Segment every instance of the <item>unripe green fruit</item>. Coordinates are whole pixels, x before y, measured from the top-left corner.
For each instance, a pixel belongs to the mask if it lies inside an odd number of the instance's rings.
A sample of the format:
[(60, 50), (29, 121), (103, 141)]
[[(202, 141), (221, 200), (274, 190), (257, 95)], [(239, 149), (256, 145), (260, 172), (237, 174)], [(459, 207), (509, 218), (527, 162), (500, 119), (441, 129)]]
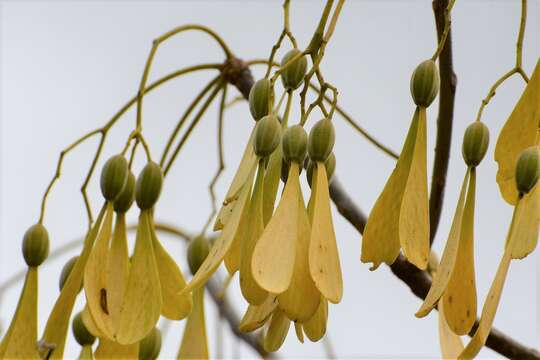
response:
[(476, 121), (467, 127), (464, 135), (462, 147), (462, 154), (465, 162), (468, 166), (475, 167), (480, 164), (487, 151), (489, 143), (489, 130), (485, 124), (479, 121)]
[(188, 264), (192, 274), (195, 274), (204, 261), (208, 255), (210, 250), (208, 242), (203, 236), (196, 236), (190, 243), (187, 250)]
[(251, 114), (255, 120), (258, 120), (265, 116), (269, 114), (271, 105), (274, 95), (274, 90), (270, 80), (266, 78), (263, 78), (254, 83), (250, 91), (249, 96), (249, 106)]
[(537, 146), (532, 146), (522, 151), (517, 161), (515, 179), (516, 177), (516, 185), (520, 193), (525, 194), (529, 193), (534, 187), (540, 177), (540, 148)]
[(43, 263), (49, 254), (49, 238), (47, 230), (43, 225), (38, 223), (29, 228), (24, 235), (22, 247), (23, 256), (26, 263), (29, 267), (37, 267)]
[(161, 331), (155, 326), (146, 337), (140, 342), (139, 347), (139, 360), (152, 360), (157, 359), (161, 349), (162, 339), (161, 335)]
[(129, 170), (128, 164), (125, 158), (121, 155), (116, 155), (107, 160), (102, 170), (100, 182), (102, 194), (107, 201), (114, 201), (120, 194), (127, 181)]
[(316, 123), (310, 131), (308, 143), (308, 151), (310, 160), (324, 162), (328, 157), (333, 149), (335, 141), (335, 129), (330, 119), (322, 119)]
[[(78, 256), (74, 256), (67, 261), (62, 268), (59, 280), (59, 287), (60, 291), (61, 291), (71, 272), (78, 258)], [(81, 290), (82, 288), (82, 283), (81, 285)]]
[[(325, 166), (328, 182), (330, 182), (332, 178), (335, 171), (336, 163), (336, 158), (333, 152), (328, 157), (324, 164), (325, 164)], [(309, 185), (312, 186), (312, 182), (313, 172), (315, 168), (315, 163), (309, 159), (306, 171), (306, 177)]]
[(298, 125), (295, 125), (285, 130), (282, 141), (282, 146), (284, 159), (288, 162), (294, 162), (302, 164), (306, 156), (307, 151), (307, 147), (308, 137), (306, 132), (302, 126)]
[(255, 137), (253, 143), (255, 154), (260, 157), (265, 157), (270, 155), (276, 149), (280, 142), (281, 134), (281, 125), (278, 119), (275, 115), (271, 114), (260, 119), (257, 123), (255, 130)]
[(163, 180), (163, 173), (159, 165), (153, 162), (148, 162), (139, 175), (136, 182), (135, 193), (136, 203), (141, 210), (146, 210), (152, 208), (159, 198), (161, 192)]
[(124, 213), (128, 211), (133, 203), (135, 199), (135, 181), (136, 183), (135, 177), (131, 171), (129, 171), (126, 183), (120, 194), (114, 202), (114, 210), (118, 213)]
[(74, 318), (72, 324), (72, 330), (74, 337), (79, 345), (84, 346), (91, 346), (95, 340), (95, 336), (90, 333), (86, 327), (82, 319), (82, 314), (80, 311)]
[[(306, 74), (307, 68), (307, 60), (305, 56), (302, 56), (295, 60), (282, 71), (281, 76), (284, 87), (288, 90), (294, 90), (298, 88), (302, 83)], [(302, 52), (297, 49), (291, 49), (283, 58), (281, 64), (282, 68), (286, 64), (292, 59), (296, 56)]]
[(410, 85), (412, 97), (416, 105), (427, 108), (437, 96), (439, 90), (440, 80), (436, 63), (432, 60), (426, 60), (417, 66), (412, 75)]

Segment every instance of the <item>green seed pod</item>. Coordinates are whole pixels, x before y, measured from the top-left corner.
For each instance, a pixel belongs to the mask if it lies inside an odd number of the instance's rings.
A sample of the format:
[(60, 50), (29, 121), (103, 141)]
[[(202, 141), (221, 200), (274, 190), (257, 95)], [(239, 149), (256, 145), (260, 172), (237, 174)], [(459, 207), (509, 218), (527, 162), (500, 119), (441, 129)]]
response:
[(294, 162), (302, 164), (306, 156), (307, 151), (307, 147), (308, 137), (306, 132), (302, 126), (298, 125), (295, 125), (285, 130), (282, 141), (282, 146), (284, 159), (288, 162)]
[(155, 326), (146, 337), (141, 340), (139, 347), (139, 360), (152, 360), (157, 359), (161, 349), (162, 339), (161, 335), (161, 331)]
[(135, 181), (136, 183), (135, 177), (131, 171), (129, 171), (127, 180), (125, 185), (120, 194), (114, 202), (114, 210), (118, 213), (125, 213), (129, 210), (133, 203), (135, 199)]
[[(294, 61), (283, 70), (281, 74), (281, 78), (284, 86), (287, 90), (294, 90), (298, 88), (302, 83), (306, 74), (307, 68), (307, 60), (305, 56), (301, 56), (301, 57)], [(297, 49), (292, 49), (284, 56), (281, 62), (282, 67), (286, 64), (292, 59), (296, 56), (302, 52)]]
[[(78, 256), (74, 256), (67, 261), (62, 268), (59, 280), (59, 287), (60, 291), (61, 291), (71, 272), (78, 258)], [(81, 290), (82, 288), (82, 283), (81, 285)]]
[(249, 94), (249, 106), (251, 114), (256, 121), (269, 114), (272, 104), (274, 96), (274, 91), (270, 79), (264, 78), (257, 81), (252, 87)]
[(462, 153), (465, 163), (469, 166), (474, 167), (478, 166), (484, 157), (487, 151), (489, 143), (489, 130), (485, 124), (479, 121), (476, 121), (467, 127), (464, 135), (462, 147)]
[(527, 194), (533, 189), (540, 177), (540, 148), (537, 146), (531, 146), (523, 151), (519, 156), (516, 167), (516, 184), (518, 191), (522, 194)]
[(188, 264), (192, 274), (195, 274), (206, 258), (210, 250), (208, 242), (203, 236), (196, 236), (190, 243), (187, 250)]
[(22, 247), (23, 256), (26, 263), (29, 267), (37, 267), (43, 263), (49, 254), (49, 238), (47, 230), (43, 225), (38, 223), (29, 228), (24, 235)]
[[(336, 163), (336, 158), (334, 154), (335, 153), (331, 153), (325, 162), (325, 166), (327, 177), (330, 184), (332, 178), (335, 171)], [(308, 183), (311, 188), (312, 182), (312, 180), (313, 172), (315, 164), (313, 161), (309, 160), (307, 165), (306, 176)]]
[(90, 333), (86, 327), (82, 319), (82, 314), (80, 311), (74, 318), (72, 322), (72, 330), (74, 337), (79, 345), (84, 346), (91, 346), (95, 340), (95, 336)]
[(153, 162), (148, 162), (139, 175), (136, 182), (135, 193), (136, 203), (141, 210), (146, 210), (152, 208), (159, 198), (161, 192), (163, 180), (163, 174), (159, 165)]
[(427, 108), (437, 96), (439, 90), (440, 80), (436, 63), (432, 60), (426, 60), (417, 66), (412, 75), (410, 85), (411, 93), (414, 101), (417, 106), (425, 107)]
[(270, 155), (276, 149), (280, 142), (281, 134), (281, 125), (278, 119), (275, 115), (271, 114), (260, 119), (257, 123), (255, 130), (255, 137), (253, 143), (255, 154), (260, 157), (265, 157)]
[(119, 196), (127, 181), (129, 171), (129, 167), (125, 158), (121, 155), (116, 155), (107, 160), (102, 170), (100, 182), (102, 194), (107, 201), (114, 201)]
[(335, 129), (330, 119), (322, 119), (316, 123), (310, 131), (308, 143), (308, 152), (311, 160), (316, 161), (324, 162), (328, 157), (332, 151), (335, 143)]

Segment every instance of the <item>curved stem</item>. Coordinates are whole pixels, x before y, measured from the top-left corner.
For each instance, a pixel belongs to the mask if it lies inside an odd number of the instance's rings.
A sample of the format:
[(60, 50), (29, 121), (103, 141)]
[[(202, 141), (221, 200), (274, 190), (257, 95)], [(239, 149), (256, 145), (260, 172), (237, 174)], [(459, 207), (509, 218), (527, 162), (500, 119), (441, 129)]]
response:
[(451, 11), (455, 3), (455, 0), (450, 0), (444, 12), (444, 29), (440, 37), (439, 42), (434, 54), (431, 58), (434, 62), (440, 55), (445, 45), (447, 37), (451, 27)]

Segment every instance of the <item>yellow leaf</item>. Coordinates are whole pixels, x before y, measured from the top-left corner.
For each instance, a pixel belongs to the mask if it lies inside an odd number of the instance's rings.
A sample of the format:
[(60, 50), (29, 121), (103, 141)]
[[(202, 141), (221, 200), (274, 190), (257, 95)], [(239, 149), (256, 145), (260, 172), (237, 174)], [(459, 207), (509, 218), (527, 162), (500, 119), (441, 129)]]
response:
[(64, 285), (47, 321), (43, 336), (40, 341), (42, 345), (39, 350), (41, 358), (56, 359), (62, 359), (64, 350), (66, 337), (73, 305), (80, 290), (83, 279), (84, 270), (93, 245), (103, 221), (106, 208), (104, 204), (94, 225), (85, 238), (83, 249)]
[(270, 352), (274, 352), (278, 350), (282, 345), (287, 336), (290, 325), (290, 320), (286, 317), (284, 313), (278, 309), (276, 309), (273, 314), (271, 319), (270, 324), (266, 333), (264, 339), (263, 347), (265, 351)]
[(270, 220), (274, 211), (274, 206), (281, 177), (282, 155), (282, 147), (280, 144), (269, 158), (264, 181), (263, 202), (263, 214), (264, 224), (266, 225)]
[(444, 303), (445, 318), (448, 325), (456, 335), (464, 335), (469, 333), (476, 319), (477, 304), (474, 263), (474, 216), (476, 184), (476, 171), (473, 167), (470, 171), (469, 185), (462, 217), (461, 232), (458, 251), (452, 273), (442, 299), (442, 303)]
[(204, 302), (204, 287), (196, 289), (193, 293), (193, 312), (189, 315), (184, 332), (180, 349), (177, 358), (180, 359), (209, 359), (205, 321)]
[(462, 220), (464, 208), (464, 204), (466, 193), (466, 187), (470, 173), (467, 169), (462, 185), (459, 199), (456, 208), (450, 231), (437, 272), (434, 275), (431, 287), (422, 305), (415, 315), (418, 317), (425, 317), (434, 308), (446, 289), (455, 264), (459, 246), (459, 242), (461, 234)]
[(225, 255), (229, 250), (239, 228), (241, 217), (248, 202), (250, 197), (252, 180), (256, 167), (253, 165), (247, 180), (246, 185), (242, 189), (239, 195), (238, 202), (239, 206), (235, 206), (234, 210), (229, 220), (219, 236), (214, 243), (207, 257), (189, 283), (182, 292), (182, 294), (189, 292), (203, 285), (216, 270), (222, 261)]
[(444, 316), (445, 310), (443, 303), (444, 302), (440, 302), (438, 306), (439, 314), (438, 320), (439, 330), (439, 338), (442, 357), (444, 359), (456, 359), (463, 350), (464, 348), (463, 344), (459, 336), (453, 333), (449, 327)]
[(78, 359), (81, 360), (93, 360), (94, 358), (92, 351), (92, 347), (89, 345), (85, 345), (87, 346), (83, 346), (79, 355)]
[(100, 338), (99, 343), (94, 355), (96, 360), (110, 360), (112, 359), (119, 360), (123, 359), (128, 360), (138, 359), (139, 347), (139, 343), (137, 342), (133, 344), (125, 345), (120, 344), (105, 338)]
[(173, 320), (180, 320), (189, 315), (192, 307), (192, 299), (190, 293), (180, 293), (186, 286), (186, 282), (180, 269), (174, 260), (163, 247), (156, 235), (155, 230), (151, 228), (152, 243), (154, 250), (161, 288), (162, 302), (161, 314), (167, 318)]
[(5, 359), (40, 359), (37, 349), (37, 313), (38, 291), (38, 271), (37, 267), (29, 267), (15, 314), (5, 336), (0, 345), (0, 358)]
[(536, 65), (535, 69), (524, 91), (514, 109), (500, 132), (495, 149), (495, 160), (498, 164), (497, 181), (500, 190), (503, 197), (508, 203), (513, 204), (517, 203), (518, 193), (515, 183), (515, 168), (517, 160), (522, 150), (536, 143), (537, 136), (540, 126), (540, 59)]
[(86, 328), (90, 333), (96, 337), (100, 337), (101, 338), (105, 337), (103, 333), (100, 332), (94, 320), (91, 315), (87, 305), (85, 305), (84, 309), (83, 309), (81, 317), (84, 324)]
[(295, 327), (295, 330), (297, 338), (301, 343), (304, 343), (304, 335), (301, 323), (296, 322), (294, 323)]
[(242, 239), (240, 265), (240, 283), (241, 291), (245, 299), (252, 305), (259, 305), (266, 299), (267, 293), (256, 281), (253, 276), (252, 269), (252, 259), (255, 260), (253, 256), (255, 247), (264, 230), (263, 215), (263, 198), (264, 176), (264, 165), (262, 159), (259, 164), (259, 168), (252, 196), (250, 201), (249, 220), (247, 232)]
[(473, 359), (478, 353), (484, 345), (491, 329), (502, 291), (511, 260), (510, 255), (506, 252), (505, 252), (499, 266), (494, 280), (492, 284), (483, 307), (479, 325), (474, 335), (463, 351), (459, 356), (459, 359)]
[(328, 315), (328, 303), (326, 299), (322, 298), (321, 299), (319, 306), (316, 312), (313, 317), (303, 324), (303, 329), (308, 338), (313, 342), (320, 340), (325, 334), (327, 325)]
[(246, 312), (243, 317), (239, 325), (239, 330), (243, 332), (251, 332), (263, 326), (276, 308), (277, 306), (277, 300), (275, 295), (268, 295), (264, 302), (259, 305), (249, 305)]
[(299, 165), (295, 163), (291, 163), (287, 181), (281, 199), (275, 212), (265, 229), (255, 247), (251, 264), (251, 268), (254, 278), (261, 287), (271, 293), (278, 294), (282, 293), (289, 288), (291, 281), (295, 264), (296, 245), (298, 237), (298, 211), (300, 191), (299, 174)]
[(151, 229), (151, 210), (143, 210), (140, 215), (137, 230), (136, 240), (134, 252), (131, 262), (128, 283), (120, 317), (116, 338), (117, 342), (124, 345), (132, 344), (141, 340), (154, 328), (160, 316), (162, 304), (162, 297), (158, 270), (152, 242)]
[(317, 162), (316, 167), (316, 175), (312, 181), (316, 181), (315, 194), (313, 200), (313, 219), (312, 223), (309, 256), (309, 264), (311, 276), (316, 286), (322, 295), (332, 303), (339, 303), (342, 297), (343, 291), (342, 277), (339, 257), (334, 230), (330, 205), (330, 201), (327, 176), (324, 163)]
[(426, 132), (426, 108), (420, 107), (418, 111), (418, 128), (414, 147), (414, 151), (406, 185), (404, 190), (399, 217), (399, 233), (400, 243), (404, 253), (409, 261), (421, 269), (426, 269), (429, 255), (429, 211), (427, 187), (426, 152), (427, 145), (426, 142), (427, 137)]
[(510, 236), (506, 246), (506, 250), (513, 259), (521, 259), (525, 257), (535, 249), (538, 242), (540, 219), (540, 186), (538, 183), (530, 192), (518, 200), (514, 213), (513, 223)]

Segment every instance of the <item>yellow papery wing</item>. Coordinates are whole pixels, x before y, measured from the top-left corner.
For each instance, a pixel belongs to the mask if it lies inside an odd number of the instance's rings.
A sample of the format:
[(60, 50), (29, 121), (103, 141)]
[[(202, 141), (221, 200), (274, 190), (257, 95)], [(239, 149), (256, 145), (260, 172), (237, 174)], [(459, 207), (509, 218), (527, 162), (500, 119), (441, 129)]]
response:
[(294, 324), (295, 328), (295, 332), (298, 340), (302, 343), (304, 343), (304, 335), (301, 323), (295, 322)]
[(273, 313), (270, 324), (266, 333), (264, 339), (263, 347), (265, 351), (270, 352), (274, 352), (278, 350), (282, 345), (286, 338), (290, 325), (290, 321), (283, 312), (277, 309)]
[(443, 303), (444, 302), (440, 302), (438, 306), (439, 314), (438, 319), (439, 333), (439, 337), (442, 359), (456, 359), (463, 350), (464, 348), (463, 344), (459, 336), (453, 333), (448, 325), (444, 314), (445, 310)]
[(321, 339), (325, 334), (327, 325), (328, 313), (328, 301), (322, 297), (319, 306), (315, 314), (311, 318), (303, 324), (303, 328), (304, 332), (311, 341), (315, 342)]
[(114, 327), (111, 317), (112, 313), (108, 303), (109, 293), (109, 289), (107, 285), (107, 279), (108, 273), (107, 268), (108, 262), (109, 246), (111, 238), (113, 211), (113, 204), (108, 201), (103, 223), (98, 235), (84, 271), (84, 289), (88, 307), (95, 324), (101, 333), (110, 339), (114, 339)]
[(281, 177), (282, 155), (282, 148), (281, 143), (270, 156), (266, 171), (264, 182), (263, 201), (263, 214), (264, 224), (266, 225), (270, 220), (274, 211), (274, 206)]
[(248, 206), (251, 190), (252, 179), (256, 167), (253, 165), (251, 169), (250, 174), (247, 179), (246, 185), (242, 189), (237, 200), (239, 205), (235, 207), (230, 219), (227, 224), (223, 229), (221, 233), (212, 246), (207, 257), (189, 283), (184, 289), (182, 293), (190, 292), (204, 284), (216, 270), (222, 261), (225, 255), (229, 250), (239, 228), (241, 216), (244, 212), (244, 208)]
[(177, 358), (180, 359), (209, 359), (205, 321), (204, 302), (204, 287), (196, 289), (193, 293), (193, 312), (189, 315), (184, 332), (180, 349)]
[(223, 260), (227, 270), (231, 276), (237, 272), (240, 268), (240, 264), (241, 246), (243, 239), (246, 235), (248, 230), (250, 207), (249, 205), (244, 206), (236, 233), (229, 249), (225, 255)]
[[(67, 279), (64, 285), (49, 317), (41, 341), (40, 354), (42, 358), (55, 359), (62, 359), (69, 322), (74, 303), (80, 290), (83, 279), (84, 270), (93, 245), (103, 221), (104, 214), (107, 206), (103, 206), (97, 219), (94, 225), (85, 238), (83, 249)], [(54, 350), (50, 348), (54, 346)]]
[(497, 309), (511, 260), (510, 255), (505, 251), (498, 268), (495, 278), (487, 295), (482, 311), (482, 313), (479, 325), (474, 335), (463, 351), (459, 356), (459, 359), (473, 359), (483, 347), (490, 332)]
[(263, 326), (276, 308), (277, 306), (277, 300), (275, 295), (268, 295), (264, 302), (259, 305), (249, 305), (239, 325), (239, 330), (243, 332), (251, 332)]
[(389, 265), (395, 261), (400, 251), (399, 222), (401, 205), (408, 177), (416, 141), (419, 121), (418, 108), (413, 117), (402, 151), (394, 169), (377, 200), (370, 213), (363, 233), (362, 244), (361, 261), (365, 263), (372, 262), (371, 270), (375, 270), (383, 261)]
[(295, 163), (291, 163), (287, 181), (281, 199), (275, 212), (265, 229), (255, 247), (251, 264), (251, 268), (254, 278), (261, 287), (271, 293), (278, 294), (282, 293), (289, 288), (293, 274), (295, 264), (296, 244), (298, 240), (298, 232), (299, 228), (298, 223), (300, 187), (299, 178), (299, 165)]
[(462, 220), (464, 208), (464, 204), (466, 193), (466, 187), (469, 176), (469, 170), (467, 170), (462, 185), (459, 199), (456, 208), (449, 235), (436, 273), (433, 277), (433, 281), (430, 289), (422, 305), (415, 315), (418, 317), (424, 317), (434, 308), (446, 289), (453, 270), (454, 268), (458, 251), (462, 225)]
[(406, 186), (405, 187), (399, 215), (399, 236), (402, 249), (409, 262), (421, 269), (426, 269), (429, 255), (429, 236), (430, 232), (429, 225), (429, 209), (427, 188), (426, 151), (427, 146), (426, 121), (426, 108), (420, 107), (418, 111), (418, 127), (414, 149)]
[(95, 360), (109, 360), (113, 359), (118, 360), (128, 360), (138, 359), (139, 347), (139, 343), (137, 342), (133, 344), (125, 345), (120, 344), (105, 338), (100, 338), (98, 346), (94, 354)]
[(263, 198), (264, 176), (264, 167), (262, 161), (259, 164), (259, 168), (250, 204), (249, 216), (247, 232), (242, 239), (241, 247), (240, 270), (239, 276), (241, 291), (245, 299), (252, 305), (259, 305), (266, 299), (267, 293), (256, 281), (252, 272), (252, 259), (255, 260), (254, 255), (254, 250), (256, 245), (264, 230), (263, 213)]
[(162, 296), (158, 270), (152, 242), (151, 229), (151, 215), (150, 210), (142, 210), (139, 218), (134, 253), (132, 257), (127, 288), (123, 304), (116, 336), (116, 341), (121, 344), (132, 344), (141, 340), (154, 328), (161, 314), (162, 300)]
[(506, 246), (506, 250), (513, 259), (521, 259), (525, 257), (535, 249), (538, 242), (540, 219), (540, 181), (527, 195), (526, 193), (517, 203), (514, 216), (511, 235)]
[(318, 162), (316, 166), (317, 176), (313, 179), (317, 182), (313, 206), (313, 217), (309, 253), (309, 264), (311, 276), (316, 286), (322, 295), (332, 303), (339, 303), (342, 297), (343, 291), (343, 284), (339, 257), (334, 230), (330, 205), (330, 200), (327, 176), (324, 163)]
[(180, 293), (186, 286), (186, 282), (180, 269), (174, 260), (163, 247), (156, 235), (155, 230), (150, 228), (152, 240), (161, 288), (162, 302), (161, 314), (165, 317), (172, 320), (179, 320), (185, 318), (190, 313), (192, 306), (192, 298), (190, 293)]
[(90, 333), (96, 337), (104, 338), (105, 336), (98, 328), (93, 318), (92, 317), (87, 305), (85, 305), (84, 309), (83, 309), (81, 317), (84, 324), (86, 328)]
[(517, 160), (521, 152), (526, 148), (536, 143), (537, 136), (540, 126), (540, 59), (522, 95), (502, 129), (499, 135), (495, 149), (495, 160), (498, 164), (497, 181), (499, 188), (504, 199), (511, 204), (515, 204), (518, 197), (518, 193), (515, 183), (515, 168)]
[(476, 171), (474, 168), (470, 170), (470, 177), (468, 190), (462, 217), (461, 234), (459, 242), (459, 246), (453, 270), (446, 289), (442, 298), (446, 322), (455, 334), (462, 335), (469, 333), (476, 319), (477, 305), (476, 286), (474, 264), (474, 219), (475, 203), (476, 181)]
[(38, 271), (37, 267), (29, 267), (27, 272), (26, 277), (16, 311), (9, 328), (0, 346), (0, 358), (5, 359), (40, 359), (37, 349), (37, 313), (38, 291)]
[(92, 347), (89, 345), (85, 345), (87, 346), (83, 346), (79, 355), (78, 359), (81, 360), (93, 360), (94, 358), (92, 350)]

